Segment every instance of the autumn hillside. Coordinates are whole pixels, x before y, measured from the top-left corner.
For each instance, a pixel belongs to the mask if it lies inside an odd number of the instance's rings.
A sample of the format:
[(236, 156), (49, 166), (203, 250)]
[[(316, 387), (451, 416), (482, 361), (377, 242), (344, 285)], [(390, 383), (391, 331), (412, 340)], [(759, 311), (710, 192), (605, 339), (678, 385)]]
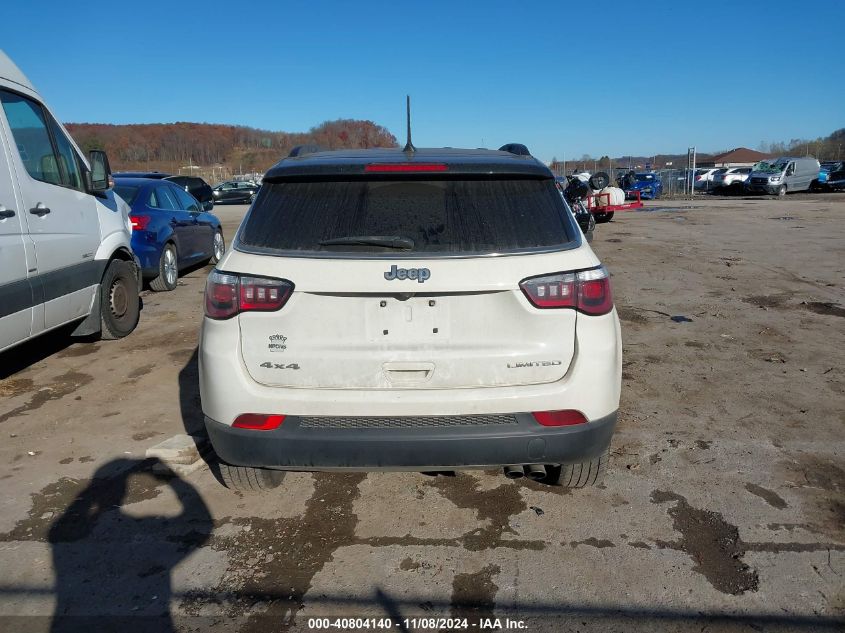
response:
[(275, 132), (240, 126), (192, 123), (114, 125), (90, 123), (72, 123), (65, 125), (84, 152), (95, 148), (107, 150), (113, 170), (154, 170), (181, 173), (192, 171), (210, 180), (221, 180), (237, 173), (262, 172), (288, 154), (292, 147), (302, 144), (316, 144), (329, 149), (383, 147), (396, 147), (396, 139), (386, 128), (365, 120), (340, 119), (323, 123), (304, 133)]

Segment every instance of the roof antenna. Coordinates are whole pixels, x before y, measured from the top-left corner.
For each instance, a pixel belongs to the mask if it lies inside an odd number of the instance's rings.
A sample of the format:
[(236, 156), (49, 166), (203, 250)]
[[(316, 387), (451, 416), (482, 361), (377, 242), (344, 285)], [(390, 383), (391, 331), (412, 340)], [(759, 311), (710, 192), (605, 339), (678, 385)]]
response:
[(416, 149), (412, 143), (411, 136), (411, 126), (410, 103), (410, 96), (406, 95), (407, 126), (407, 141), (405, 147), (403, 148), (403, 152), (408, 152), (412, 153), (416, 151)]

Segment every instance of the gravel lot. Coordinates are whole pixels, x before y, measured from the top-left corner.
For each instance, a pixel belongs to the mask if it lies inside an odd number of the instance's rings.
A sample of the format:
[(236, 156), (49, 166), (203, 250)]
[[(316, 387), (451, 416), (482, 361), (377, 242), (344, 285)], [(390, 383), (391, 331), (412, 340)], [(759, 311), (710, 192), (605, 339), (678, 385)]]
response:
[[(144, 459), (147, 448), (175, 434), (201, 430), (195, 353), (206, 267), (183, 277), (174, 293), (145, 293), (140, 328), (118, 342), (73, 343), (61, 335), (44, 338), (0, 356), (0, 481), (0, 631), (50, 631), (52, 613), (77, 616), (52, 630), (96, 630), (108, 615), (119, 630), (308, 631), (308, 618), (319, 616), (466, 617), (474, 630), (489, 617), (523, 619), (531, 631), (842, 631), (845, 620), (845, 193), (768, 199), (708, 199), (685, 202), (654, 201), (642, 212), (618, 214), (612, 223), (598, 226), (593, 247), (612, 271), (625, 348), (621, 417), (605, 486), (571, 493), (489, 471), (435, 476), (419, 474), (290, 474), (281, 489), (264, 495), (235, 494), (221, 487), (207, 467), (173, 478), (157, 474)], [(216, 207), (230, 239), (246, 207)]]

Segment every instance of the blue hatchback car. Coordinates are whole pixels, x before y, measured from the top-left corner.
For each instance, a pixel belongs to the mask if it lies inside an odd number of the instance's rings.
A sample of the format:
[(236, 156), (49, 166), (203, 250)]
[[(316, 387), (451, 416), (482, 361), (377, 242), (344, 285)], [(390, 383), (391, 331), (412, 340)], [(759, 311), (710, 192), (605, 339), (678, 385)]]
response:
[(131, 207), (130, 217), (133, 229), (131, 245), (140, 262), (144, 279), (149, 281), (150, 288), (156, 291), (172, 290), (176, 288), (179, 271), (193, 265), (207, 262), (216, 263), (223, 255), (225, 248), (220, 220), (214, 215), (203, 211), (199, 202), (183, 189), (166, 180), (141, 178), (119, 178), (115, 179), (115, 193), (125, 200)]

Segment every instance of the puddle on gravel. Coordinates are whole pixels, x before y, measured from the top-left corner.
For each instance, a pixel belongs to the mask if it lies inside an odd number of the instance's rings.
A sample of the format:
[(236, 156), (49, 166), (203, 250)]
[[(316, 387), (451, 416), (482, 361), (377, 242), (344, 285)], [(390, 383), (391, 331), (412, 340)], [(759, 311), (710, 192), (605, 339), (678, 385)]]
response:
[(150, 373), (156, 365), (153, 363), (149, 363), (140, 366), (136, 368), (129, 372), (128, 377), (131, 381), (132, 380), (139, 378)]
[[(252, 517), (236, 518), (230, 522), (238, 528), (234, 535), (224, 537), (212, 535), (210, 543), (214, 549), (228, 553), (230, 571), (216, 589), (222, 592), (236, 591), (238, 597), (227, 603), (227, 614), (239, 617), (259, 602), (268, 606), (261, 615), (250, 616), (245, 630), (260, 629), (266, 624), (292, 621), (294, 616), (303, 606), (304, 597), (311, 586), (312, 578), (332, 559), (336, 549), (353, 543), (358, 519), (353, 510), (353, 503), (360, 496), (359, 487), (367, 473), (320, 473), (314, 475), (314, 493), (306, 503), (305, 513), (298, 517), (269, 519)], [(204, 600), (187, 598), (182, 604), (188, 614), (197, 614)]]
[(619, 319), (630, 323), (645, 324), (649, 322), (649, 319), (636, 308), (622, 305), (617, 305), (617, 312)]
[(752, 483), (746, 483), (745, 487), (748, 492), (762, 499), (771, 506), (777, 509), (783, 509), (787, 507), (787, 503), (775, 492)]
[(452, 586), (452, 591), (450, 617), (458, 619), (467, 619), (470, 628), (478, 628), (482, 619), (492, 619), (494, 615), (496, 591), (500, 588), (495, 584), (494, 579), (501, 571), (500, 566), (493, 564), (488, 564), (476, 573), (457, 574), (454, 578)]
[(612, 547), (616, 545), (611, 541), (607, 539), (596, 539), (594, 536), (581, 541), (571, 541), (569, 544), (573, 549), (580, 545), (584, 545), (600, 549)]
[(526, 510), (527, 506), (519, 491), (519, 486), (510, 482), (506, 482), (491, 490), (478, 490), (478, 479), (470, 475), (460, 473), (454, 477), (438, 477), (428, 484), (459, 508), (476, 510), (479, 522), (489, 521), (488, 525), (479, 528), (463, 536), (461, 540), (467, 550), (476, 551), (493, 548), (501, 542), (503, 534), (518, 534), (509, 524), (511, 517)]
[(692, 569), (700, 573), (718, 590), (726, 594), (737, 595), (758, 589), (759, 581), (758, 574), (742, 561), (745, 551), (740, 540), (737, 527), (726, 522), (720, 513), (691, 507), (683, 496), (672, 492), (656, 490), (651, 495), (652, 503), (659, 504), (673, 502), (668, 512), (674, 523), (674, 527), (681, 535), (681, 540), (674, 542), (658, 542), (658, 547), (674, 549), (687, 553), (697, 564)]
[(841, 317), (845, 317), (845, 308), (833, 303), (825, 302), (808, 302), (801, 304), (807, 309), (817, 314), (824, 315)]
[[(134, 467), (115, 471), (115, 477), (96, 479), (77, 479), (64, 477), (44, 487), (41, 491), (31, 494), (32, 505), (27, 517), (17, 522), (12, 530), (0, 535), (0, 542), (19, 541), (30, 541), (47, 542), (54, 522), (60, 515), (74, 513), (74, 503), (85, 490), (87, 498), (96, 499), (100, 506), (117, 508), (157, 497), (161, 493), (162, 480), (146, 470), (145, 462), (136, 462)], [(52, 532), (53, 541), (74, 541), (85, 536), (81, 532), (91, 529), (84, 518), (79, 521), (66, 521), (61, 530)]]
[(795, 294), (791, 292), (769, 295), (758, 295), (746, 297), (741, 300), (744, 302), (762, 308), (778, 308), (783, 307), (786, 302)]
[(79, 388), (89, 383), (94, 379), (91, 375), (71, 370), (55, 378), (51, 383), (35, 392), (28, 402), (15, 408), (8, 412), (0, 415), (0, 423), (19, 415), (38, 409), (46, 403), (52, 400), (56, 400), (73, 393)]
[(80, 344), (75, 344), (56, 354), (56, 358), (73, 358), (85, 356), (93, 354), (99, 349), (98, 345), (90, 343), (86, 344), (82, 343)]

